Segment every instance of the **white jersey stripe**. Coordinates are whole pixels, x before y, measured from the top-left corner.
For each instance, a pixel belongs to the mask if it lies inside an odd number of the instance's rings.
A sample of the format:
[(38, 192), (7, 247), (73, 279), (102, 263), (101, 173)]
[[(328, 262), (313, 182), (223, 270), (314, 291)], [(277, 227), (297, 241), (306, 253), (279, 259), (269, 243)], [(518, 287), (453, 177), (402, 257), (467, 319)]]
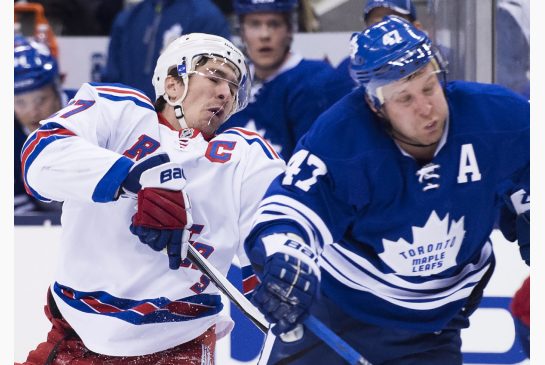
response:
[[(475, 264), (468, 264), (458, 275), (443, 279), (429, 280), (422, 283), (414, 283), (403, 279), (395, 274), (389, 273), (384, 273), (375, 268), (369, 261), (347, 249), (341, 247), (337, 244), (334, 244), (324, 250), (323, 256), (330, 260), (334, 260), (337, 256), (340, 266), (336, 266), (337, 268), (350, 266), (354, 267), (358, 267), (357, 271), (365, 270), (375, 277), (379, 277), (383, 280), (387, 282), (392, 286), (415, 290), (432, 290), (438, 288), (445, 288), (450, 286), (461, 280), (472, 272), (481, 271), (484, 265), (488, 263), (489, 259), (492, 254), (492, 246), (489, 240), (481, 250), (481, 255), (479, 261)], [(354, 262), (356, 265), (351, 264), (348, 259)]]
[[(416, 310), (425, 310), (436, 309), (444, 305), (460, 299), (463, 299), (468, 297), (473, 289), (474, 285), (460, 290), (449, 296), (437, 300), (425, 302), (413, 302), (400, 300), (382, 295), (382, 294), (365, 287), (358, 286), (356, 287), (353, 283), (343, 276), (341, 276), (332, 272), (332, 267), (323, 261), (321, 261), (321, 266), (332, 275), (340, 282), (353, 289), (369, 292), (378, 297), (393, 304), (403, 307)], [(484, 268), (488, 269), (489, 265)], [(484, 269), (483, 276), (486, 271)]]
[(302, 203), (286, 196), (274, 195), (263, 200), (260, 205), (260, 209), (269, 204), (280, 204), (294, 209), (301, 213), (307, 220), (309, 226), (315, 228), (319, 235), (318, 242), (310, 242), (318, 248), (322, 247), (325, 244), (333, 243), (333, 238), (331, 233), (322, 219), (312, 210)]
[[(321, 266), (337, 280), (348, 287), (356, 290), (369, 292), (378, 297), (393, 304), (413, 309), (421, 310), (437, 308), (441, 306), (464, 297), (459, 294), (465, 292), (469, 293), (490, 267), (490, 263), (483, 266), (477, 271), (456, 283), (455, 285), (439, 293), (431, 294), (420, 291), (409, 291), (391, 287), (366, 274), (365, 271), (360, 271), (356, 266), (348, 267), (347, 261), (342, 260), (342, 256), (338, 255), (338, 257), (329, 254), (327, 258), (322, 257)], [(418, 299), (419, 302), (413, 302), (412, 299)]]

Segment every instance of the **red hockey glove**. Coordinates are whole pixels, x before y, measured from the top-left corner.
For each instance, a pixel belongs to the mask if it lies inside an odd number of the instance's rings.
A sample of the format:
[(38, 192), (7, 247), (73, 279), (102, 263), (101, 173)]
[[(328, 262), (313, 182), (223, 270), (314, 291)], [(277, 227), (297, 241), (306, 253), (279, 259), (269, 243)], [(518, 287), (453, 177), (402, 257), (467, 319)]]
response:
[(169, 268), (177, 269), (187, 253), (189, 234), (188, 228), (192, 226), (191, 208), (189, 198), (183, 190), (185, 183), (181, 168), (176, 163), (165, 163), (143, 172), (139, 180), (142, 187), (137, 194), (137, 211), (132, 218), (130, 229), (133, 234), (137, 235), (142, 243), (146, 244), (156, 251), (161, 251), (166, 248), (169, 259)]

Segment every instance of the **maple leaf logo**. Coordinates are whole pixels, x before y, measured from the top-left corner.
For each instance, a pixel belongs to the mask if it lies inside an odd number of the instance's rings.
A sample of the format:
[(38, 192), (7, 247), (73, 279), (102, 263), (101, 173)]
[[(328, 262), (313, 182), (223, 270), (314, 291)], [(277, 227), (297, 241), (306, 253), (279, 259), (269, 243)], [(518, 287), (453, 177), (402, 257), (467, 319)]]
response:
[(378, 254), (382, 260), (393, 270), (399, 275), (410, 276), (427, 276), (439, 273), (448, 269), (456, 265), (456, 258), (465, 235), (464, 222), (464, 217), (457, 221), (452, 220), (449, 227), (449, 216), (448, 212), (442, 221), (433, 210), (424, 227), (412, 227), (413, 239), (413, 243), (408, 242), (402, 238), (396, 241), (391, 241), (383, 238), (384, 253)]

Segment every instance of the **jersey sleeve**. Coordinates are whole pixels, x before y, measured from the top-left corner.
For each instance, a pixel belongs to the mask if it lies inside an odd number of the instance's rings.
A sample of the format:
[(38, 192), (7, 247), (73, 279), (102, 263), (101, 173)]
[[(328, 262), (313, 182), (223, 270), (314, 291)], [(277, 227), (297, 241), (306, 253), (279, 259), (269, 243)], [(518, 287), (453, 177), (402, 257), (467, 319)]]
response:
[(237, 251), (237, 255), (241, 268), (243, 287), (243, 293), (249, 297), (258, 283), (258, 279), (254, 272), (246, 255), (243, 244), (245, 239), (249, 232), (260, 201), (271, 182), (285, 170), (285, 162), (266, 141), (257, 133), (241, 128), (232, 128), (222, 134), (227, 136), (241, 146), (243, 151), (237, 168), (241, 175), (237, 180), (241, 181), (240, 192), (240, 213), (238, 219), (239, 235), (240, 239)]
[[(347, 191), (345, 184), (349, 183), (349, 175), (344, 182), (338, 171), (349, 169), (343, 161), (330, 161), (313, 152), (311, 145), (308, 141), (308, 133), (300, 142), (298, 149), (288, 162), (286, 171), (273, 181), (260, 204), (252, 229), (245, 243), (247, 252), (258, 237), (275, 233), (293, 233), (302, 237), (305, 242), (311, 246), (319, 253), (323, 249), (324, 245), (332, 243), (341, 237), (349, 225), (354, 213), (354, 207), (347, 203), (351, 198), (345, 199)], [(360, 191), (365, 189), (362, 185)]]
[(70, 199), (93, 202), (105, 202), (113, 200), (118, 189), (134, 162), (128, 157), (123, 155), (133, 136), (147, 136), (159, 145), (159, 132), (156, 123), (143, 123), (154, 114), (152, 103), (140, 92), (121, 86), (84, 84), (69, 105), (42, 122), (42, 126), (28, 137), (21, 152), (21, 159), (24, 182), (27, 193), (43, 201), (55, 200), (62, 201)]

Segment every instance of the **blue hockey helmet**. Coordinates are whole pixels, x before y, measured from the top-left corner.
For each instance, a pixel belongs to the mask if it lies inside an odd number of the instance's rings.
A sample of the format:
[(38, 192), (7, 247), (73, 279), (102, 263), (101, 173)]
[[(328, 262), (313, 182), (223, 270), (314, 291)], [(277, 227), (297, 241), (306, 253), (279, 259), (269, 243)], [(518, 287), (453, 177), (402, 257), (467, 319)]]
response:
[(397, 13), (408, 16), (411, 21), (415, 21), (417, 18), (416, 8), (411, 0), (369, 0), (366, 4), (363, 11), (363, 17), (366, 21), (369, 15), (369, 14), (373, 9), (381, 7), (387, 8), (391, 9)]
[(392, 15), (384, 18), (384, 20), (358, 33), (354, 33), (351, 38), (350, 73), (355, 82), (366, 89), (367, 94), (376, 108), (379, 109), (385, 101), (377, 91), (382, 86), (406, 78), (433, 61), (438, 71), (445, 72), (444, 65), (439, 54), (433, 46), (429, 37), (423, 32), (404, 19)]
[(282, 12), (289, 13), (295, 10), (298, 2), (297, 0), (234, 0), (234, 9), (236, 14), (241, 15), (252, 13), (261, 12)]
[(38, 89), (49, 84), (56, 83), (59, 77), (58, 64), (56, 60), (52, 55), (49, 49), (44, 45), (26, 38), (20, 35), (15, 35), (14, 42), (14, 93), (18, 94)]

